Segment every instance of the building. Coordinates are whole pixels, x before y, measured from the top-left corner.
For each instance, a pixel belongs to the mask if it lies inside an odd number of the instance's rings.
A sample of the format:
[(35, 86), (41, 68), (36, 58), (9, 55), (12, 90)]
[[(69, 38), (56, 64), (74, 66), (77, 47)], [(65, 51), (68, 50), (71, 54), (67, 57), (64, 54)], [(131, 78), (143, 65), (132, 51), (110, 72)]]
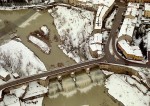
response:
[(118, 35), (118, 41), (122, 40), (126, 40), (130, 42), (132, 41), (132, 37), (134, 30), (135, 26), (133, 25), (127, 25), (123, 24), (121, 27), (120, 31)]
[(97, 12), (96, 16), (94, 29), (98, 31), (96, 32), (100, 32), (100, 31), (102, 27), (102, 23), (104, 19), (107, 15), (107, 12), (109, 8), (105, 6), (99, 6)]
[(1, 67), (0, 70), (0, 79), (2, 79), (4, 81), (8, 81), (10, 79), (10, 75), (8, 71), (7, 73), (5, 69)]
[(121, 27), (120, 31), (118, 35), (118, 41), (125, 39), (126, 40), (130, 42), (132, 41), (132, 36), (134, 32), (135, 26), (137, 22), (137, 18), (132, 19), (128, 18), (125, 18)]
[(20, 78), (19, 74), (18, 73), (14, 73), (12, 74), (15, 79)]
[(134, 32), (135, 27), (137, 23), (137, 17), (139, 13), (138, 8), (139, 10), (139, 4), (135, 3), (128, 3), (128, 5), (127, 9), (125, 13), (125, 19), (123, 21), (120, 31), (118, 35), (118, 41), (122, 40), (126, 40), (130, 42), (132, 41), (132, 36)]
[(118, 42), (118, 47), (122, 52), (127, 59), (139, 60), (143, 60), (143, 55), (139, 47), (137, 46), (130, 46), (128, 42), (126, 40), (122, 40)]
[(97, 58), (102, 55), (102, 34), (98, 33), (95, 33), (97, 34), (93, 34), (95, 35), (91, 37), (89, 43), (89, 49), (90, 53), (93, 58)]
[(139, 13), (137, 8), (132, 7), (128, 7), (126, 13), (125, 12), (125, 17), (128, 18), (133, 19), (137, 17)]
[(144, 12), (144, 16), (148, 18), (150, 18), (150, 3), (145, 3)]
[(137, 24), (137, 17), (139, 14), (139, 4), (137, 3), (128, 3), (128, 5), (127, 9), (125, 13), (125, 18), (121, 27), (120, 31), (118, 35), (118, 43), (117, 45), (119, 49), (120, 49), (122, 53), (127, 59), (138, 60), (143, 60), (143, 55), (139, 47), (137, 46), (132, 46), (130, 45), (132, 41), (132, 37), (136, 26)]
[(39, 97), (41, 97), (47, 94), (48, 93), (48, 89), (45, 87), (44, 87), (36, 82), (30, 82), (25, 94), (23, 98), (22, 98), (25, 102), (25, 100), (29, 100)]

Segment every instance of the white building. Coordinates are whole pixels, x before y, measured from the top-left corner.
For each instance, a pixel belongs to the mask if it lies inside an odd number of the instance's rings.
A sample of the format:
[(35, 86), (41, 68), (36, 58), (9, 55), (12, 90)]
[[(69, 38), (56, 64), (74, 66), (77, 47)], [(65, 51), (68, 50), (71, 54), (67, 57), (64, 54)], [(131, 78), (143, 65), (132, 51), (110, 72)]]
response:
[(144, 15), (145, 17), (149, 17), (150, 19), (150, 3), (145, 3), (144, 8)]
[(102, 56), (102, 34), (98, 33), (95, 33), (97, 34), (93, 34), (95, 35), (91, 37), (89, 42), (89, 46), (90, 54), (93, 55), (91, 56), (95, 58), (100, 56), (101, 54)]
[(136, 17), (139, 13), (138, 9), (133, 7), (128, 7), (126, 13), (125, 12), (125, 17), (131, 18), (132, 19)]
[(122, 51), (126, 58), (130, 59), (139, 60), (143, 60), (143, 55), (139, 47), (137, 46), (130, 46), (128, 42), (126, 40), (122, 40), (118, 42), (118, 46), (121, 51)]
[(130, 43), (132, 41), (132, 37), (134, 30), (135, 26), (133, 25), (128, 25), (124, 24), (126, 25), (123, 24), (121, 27), (120, 31), (118, 35), (118, 41), (123, 40), (124, 39), (129, 41)]

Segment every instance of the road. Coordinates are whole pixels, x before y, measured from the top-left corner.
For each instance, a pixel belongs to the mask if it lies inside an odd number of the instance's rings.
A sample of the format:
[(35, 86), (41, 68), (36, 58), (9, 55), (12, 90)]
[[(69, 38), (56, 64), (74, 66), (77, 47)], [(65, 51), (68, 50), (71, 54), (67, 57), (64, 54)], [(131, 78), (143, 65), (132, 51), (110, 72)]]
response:
[(68, 73), (80, 71), (80, 69), (81, 69), (92, 66), (95, 64), (96, 65), (98, 65), (102, 62), (98, 60), (100, 59), (95, 59), (97, 60), (88, 61), (72, 65), (67, 67), (55, 69), (52, 71), (48, 71), (38, 74), (34, 75), (21, 78), (19, 78), (15, 80), (8, 82), (2, 85), (0, 85), (0, 90), (2, 90), (6, 88), (14, 87), (18, 85), (24, 84), (30, 82), (35, 81), (39, 79), (44, 77), (48, 77), (48, 75), (50, 79), (57, 77), (57, 76), (62, 75), (66, 73)]
[[(48, 71), (43, 73), (30, 76), (17, 79), (6, 83), (2, 85), (0, 85), (0, 90), (2, 90), (6, 88), (14, 87), (18, 85), (19, 85), (33, 81), (35, 81), (43, 77), (50, 76), (48, 77), (52, 78), (56, 77), (65, 73), (70, 73), (75, 71), (79, 71), (77, 70), (80, 69), (92, 66), (94, 64), (98, 65), (99, 64), (105, 62), (103, 61), (107, 61), (109, 63), (118, 64), (122, 65), (129, 64), (131, 66), (135, 66), (146, 67), (150, 68), (150, 65), (146, 64), (140, 64), (132, 62), (130, 62), (127, 60), (126, 60), (119, 55), (115, 47), (115, 42), (117, 35), (116, 31), (120, 25), (121, 22), (123, 17), (122, 14), (126, 8), (125, 6), (122, 6), (118, 8), (118, 11), (115, 18), (113, 26), (109, 35), (109, 37), (107, 43), (104, 47), (105, 49), (104, 48), (105, 55), (104, 57), (100, 59), (92, 60), (77, 64), (66, 67), (61, 68), (57, 69), (55, 69), (52, 71)], [(112, 45), (112, 47), (114, 54), (111, 54), (109, 49), (109, 45)], [(115, 58), (115, 54), (118, 58), (118, 59)], [(111, 42), (112, 40), (112, 44), (110, 44)]]

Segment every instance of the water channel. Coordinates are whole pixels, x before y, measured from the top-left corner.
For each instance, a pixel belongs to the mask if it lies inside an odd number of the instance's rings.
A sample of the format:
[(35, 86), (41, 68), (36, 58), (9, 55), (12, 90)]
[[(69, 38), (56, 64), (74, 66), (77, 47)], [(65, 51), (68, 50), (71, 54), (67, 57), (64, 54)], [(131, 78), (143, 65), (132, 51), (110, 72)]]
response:
[[(55, 35), (59, 38), (57, 31), (54, 25), (53, 24), (53, 19), (47, 11), (43, 11), (39, 12), (41, 14), (34, 20), (30, 21), (29, 25), (23, 28), (19, 27), (19, 25), (25, 22), (31, 16), (37, 12), (37, 11), (33, 10), (19, 10), (15, 11), (0, 11), (0, 38), (0, 43), (3, 43), (5, 39), (6, 40), (10, 39), (11, 35), (10, 34), (15, 31), (21, 39), (24, 44), (36, 54), (45, 65), (48, 71), (49, 70), (57, 67), (57, 63), (62, 63), (66, 66), (70, 65), (76, 62), (69, 58), (57, 47), (60, 43), (60, 41), (56, 42), (55, 40), (54, 42), (54, 35)], [(120, 104), (110, 97), (106, 91), (104, 84), (98, 85), (93, 85), (90, 81), (89, 77), (85, 74), (84, 73), (84, 78), (88, 77), (87, 78), (87, 80), (83, 81), (79, 81), (83, 79), (80, 75), (77, 77), (77, 81), (78, 87), (71, 87), (76, 91), (72, 96), (68, 97), (66, 96), (62, 93), (60, 93), (57, 97), (53, 98), (49, 97), (45, 97), (43, 102), (43, 106), (120, 106)], [(38, 29), (43, 25), (47, 25), (50, 30), (50, 38), (52, 43), (51, 44), (52, 48), (51, 49), (51, 53), (48, 55), (43, 53), (40, 49), (33, 45), (34, 44), (29, 43), (27, 38), (30, 32), (32, 32)], [(81, 92), (78, 88), (83, 88), (88, 86), (92, 86), (91, 89), (86, 92), (82, 93)], [(69, 87), (74, 86), (75, 82), (68, 82), (70, 83)], [(64, 87), (67, 86), (65, 81), (69, 81), (68, 79), (64, 79)]]

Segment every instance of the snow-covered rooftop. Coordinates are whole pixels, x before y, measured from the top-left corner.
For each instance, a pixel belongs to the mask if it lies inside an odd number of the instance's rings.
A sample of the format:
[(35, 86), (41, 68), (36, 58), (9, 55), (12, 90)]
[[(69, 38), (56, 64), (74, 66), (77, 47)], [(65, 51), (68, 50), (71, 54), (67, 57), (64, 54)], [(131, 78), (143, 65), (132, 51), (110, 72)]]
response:
[(124, 51), (128, 54), (134, 55), (132, 54), (134, 54), (132, 49), (130, 45), (124, 40), (119, 41), (118, 44), (122, 47), (120, 48), (124, 49)]
[(20, 74), (16, 73), (11, 74), (16, 78), (20, 76), (18, 75)]
[(145, 3), (145, 9), (144, 7), (145, 11), (150, 11), (150, 3)]
[(137, 46), (131, 46), (132, 49), (135, 56), (138, 56), (143, 57), (143, 55), (139, 47)]
[(102, 45), (98, 44), (93, 44), (89, 45), (92, 51), (102, 51)]
[(142, 53), (139, 47), (137, 46), (131, 46), (124, 40), (122, 40), (117, 43), (120, 45), (123, 50), (124, 48), (124, 51), (128, 54), (134, 55), (137, 56), (143, 57)]
[(15, 96), (19, 98), (20, 97), (22, 97), (25, 92), (25, 91), (27, 87), (27, 85), (24, 85), (20, 87), (19, 88), (10, 90), (10, 94), (14, 94)]
[(102, 34), (101, 33), (97, 33), (95, 34), (94, 35), (94, 42), (97, 43), (102, 43)]
[(125, 18), (123, 22), (123, 25), (135, 25), (137, 22), (137, 18), (132, 19), (128, 18)]
[(7, 71), (2, 67), (0, 65), (0, 76), (4, 78), (8, 77), (6, 76), (9, 75), (9, 72), (5, 72)]
[(44, 87), (41, 85), (40, 85), (36, 82), (30, 82), (29, 84), (29, 88), (28, 88), (26, 93), (23, 99), (24, 99), (36, 96), (47, 93), (48, 91), (48, 89)]
[(127, 25), (123, 24), (121, 27), (120, 31), (118, 35), (118, 38), (124, 35), (126, 35), (132, 37), (134, 30), (135, 26), (131, 25)]
[(48, 35), (49, 33), (49, 28), (48, 30), (47, 26), (43, 25), (41, 28), (41, 29), (44, 33), (44, 35)]

